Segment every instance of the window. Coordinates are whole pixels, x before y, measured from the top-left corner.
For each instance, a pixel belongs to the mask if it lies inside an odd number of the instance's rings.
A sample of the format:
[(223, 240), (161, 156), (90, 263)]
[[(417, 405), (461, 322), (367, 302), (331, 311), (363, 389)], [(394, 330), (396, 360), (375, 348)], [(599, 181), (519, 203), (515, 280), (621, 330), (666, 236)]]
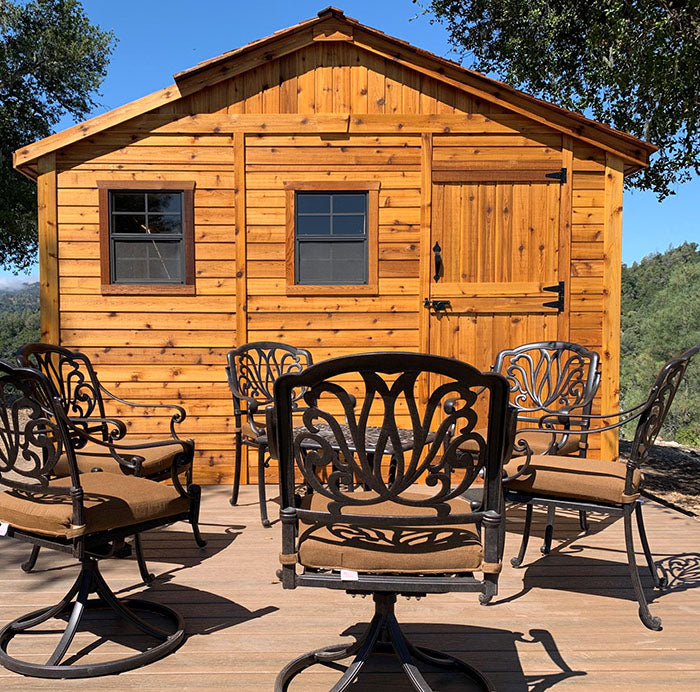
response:
[(287, 195), (287, 293), (330, 294), (377, 293), (377, 247), (378, 183), (324, 183), (290, 183), (286, 185)]
[(103, 293), (194, 293), (194, 257), (192, 220), (194, 183), (139, 182), (126, 183), (100, 182), (100, 206), (102, 285)]

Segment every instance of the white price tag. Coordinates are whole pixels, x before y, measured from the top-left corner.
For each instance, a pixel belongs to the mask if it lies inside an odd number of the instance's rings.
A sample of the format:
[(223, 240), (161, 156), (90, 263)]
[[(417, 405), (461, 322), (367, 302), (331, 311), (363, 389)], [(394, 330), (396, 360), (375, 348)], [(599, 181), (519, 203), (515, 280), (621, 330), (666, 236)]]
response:
[(6, 536), (8, 532), (9, 526), (9, 524), (4, 522), (0, 522), (0, 536)]
[(345, 569), (341, 569), (340, 573), (341, 581), (358, 581), (359, 577), (357, 571), (349, 570)]

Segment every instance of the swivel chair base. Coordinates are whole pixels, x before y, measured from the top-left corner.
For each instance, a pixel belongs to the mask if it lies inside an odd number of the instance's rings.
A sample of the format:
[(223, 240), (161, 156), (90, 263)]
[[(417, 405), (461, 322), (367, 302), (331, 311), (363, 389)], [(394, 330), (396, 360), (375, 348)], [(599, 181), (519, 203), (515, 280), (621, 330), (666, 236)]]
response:
[[(98, 568), (98, 560), (90, 557), (83, 559), (81, 571), (72, 587), (58, 604), (37, 610), (16, 619), (0, 630), (0, 664), (11, 671), (32, 677), (61, 679), (66, 678), (85, 678), (119, 673), (135, 669), (164, 657), (182, 644), (185, 638), (184, 620), (177, 612), (157, 603), (136, 599), (118, 599), (107, 585)], [(141, 631), (159, 641), (156, 645), (135, 655), (104, 662), (78, 665), (62, 663), (77, 632), (81, 621), (88, 608), (109, 609)], [(8, 654), (8, 645), (17, 634), (36, 636), (58, 634), (44, 630), (30, 631), (37, 626), (69, 613), (68, 622), (57, 646), (44, 664), (23, 661)], [(170, 621), (174, 628), (169, 632), (148, 623), (133, 612), (132, 608), (148, 612)], [(98, 596), (95, 600), (88, 597), (93, 592)]]
[(354, 660), (330, 692), (342, 692), (351, 686), (364, 665), (373, 653), (386, 654), (394, 653), (399, 659), (403, 669), (414, 689), (420, 692), (433, 692), (418, 668), (415, 661), (421, 661), (434, 667), (452, 670), (463, 674), (487, 692), (495, 692), (496, 688), (482, 673), (460, 660), (443, 653), (412, 645), (406, 638), (399, 625), (394, 612), (396, 595), (391, 593), (374, 593), (375, 613), (366, 631), (352, 644), (335, 645), (315, 650), (301, 656), (288, 663), (278, 675), (275, 684), (274, 692), (286, 692), (293, 678), (310, 666), (319, 663), (330, 663), (354, 656)]

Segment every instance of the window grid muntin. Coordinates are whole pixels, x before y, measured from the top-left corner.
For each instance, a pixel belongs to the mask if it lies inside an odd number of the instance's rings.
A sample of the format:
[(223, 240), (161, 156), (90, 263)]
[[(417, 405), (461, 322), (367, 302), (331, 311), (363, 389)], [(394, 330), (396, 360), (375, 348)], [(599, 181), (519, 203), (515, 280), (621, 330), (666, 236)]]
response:
[[(348, 190), (328, 191), (321, 190), (317, 191), (295, 191), (294, 265), (295, 285), (367, 285), (369, 281), (368, 222), (368, 202), (369, 196), (366, 191)], [(347, 243), (357, 245), (362, 244), (363, 251), (362, 279), (357, 281), (326, 281), (322, 283), (300, 283), (300, 246), (306, 243), (313, 243), (315, 242)], [(326, 234), (299, 234), (299, 221), (300, 217), (330, 217), (330, 231)], [(355, 235), (349, 234), (333, 235), (334, 225), (333, 220), (334, 216), (343, 217), (363, 217), (363, 233)], [(299, 212), (299, 200), (301, 196), (330, 196), (330, 212)], [(334, 212), (334, 197), (347, 195), (360, 196), (364, 198), (364, 212)]]
[[(130, 284), (163, 284), (182, 285), (186, 283), (185, 250), (184, 243), (184, 194), (182, 190), (158, 189), (115, 189), (109, 191), (109, 259), (110, 283), (121, 285)], [(161, 243), (166, 244), (179, 243), (181, 247), (179, 267), (179, 277), (169, 279), (145, 277), (134, 279), (125, 279), (117, 280), (116, 275), (116, 264), (117, 260), (115, 246), (117, 242), (142, 243), (152, 243), (155, 249)], [(176, 232), (149, 234), (145, 232), (142, 236), (132, 233), (118, 233), (113, 231), (113, 217), (118, 216), (139, 216), (143, 213), (146, 228), (150, 227), (149, 217), (180, 217), (180, 231)], [(148, 196), (158, 194), (175, 195), (179, 196), (180, 212), (149, 212)], [(121, 194), (138, 194), (144, 196), (144, 212), (126, 211), (117, 211), (113, 210), (114, 202), (114, 195)], [(146, 266), (150, 267), (150, 260), (146, 259)]]

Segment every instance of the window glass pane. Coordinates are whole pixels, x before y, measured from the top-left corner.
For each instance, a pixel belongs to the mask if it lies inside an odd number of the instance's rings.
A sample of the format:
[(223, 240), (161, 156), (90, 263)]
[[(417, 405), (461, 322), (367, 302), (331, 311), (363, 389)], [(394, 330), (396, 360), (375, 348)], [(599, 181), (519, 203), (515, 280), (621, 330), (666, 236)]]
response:
[(159, 242), (150, 244), (149, 253), (149, 277), (151, 280), (168, 282), (173, 281), (182, 282), (181, 257), (182, 247), (180, 243), (165, 243)]
[(330, 215), (308, 216), (299, 214), (297, 218), (297, 223), (296, 232), (298, 236), (309, 235), (330, 235)]
[(366, 284), (366, 248), (364, 242), (325, 242), (306, 241), (297, 244), (298, 284)]
[(146, 220), (145, 215), (117, 214), (112, 214), (112, 233), (132, 233), (145, 234)]
[(114, 281), (128, 283), (153, 282), (182, 283), (184, 279), (183, 273), (182, 250), (182, 244), (178, 242), (139, 241), (135, 242), (123, 241), (116, 241), (113, 245), (113, 251)]
[(112, 192), (112, 211), (126, 211), (145, 212), (145, 195), (142, 193), (122, 193)]
[(362, 193), (358, 194), (337, 194), (333, 196), (333, 213), (364, 213), (366, 208), (366, 193)]
[(333, 215), (333, 235), (363, 235), (365, 231), (365, 219), (364, 215), (351, 215), (341, 216)]
[(181, 215), (156, 215), (148, 213), (148, 230), (152, 233), (182, 233)]
[(181, 193), (148, 193), (148, 212), (175, 212), (180, 213), (181, 209)]
[(297, 193), (296, 202), (297, 212), (302, 213), (330, 213), (330, 194)]

